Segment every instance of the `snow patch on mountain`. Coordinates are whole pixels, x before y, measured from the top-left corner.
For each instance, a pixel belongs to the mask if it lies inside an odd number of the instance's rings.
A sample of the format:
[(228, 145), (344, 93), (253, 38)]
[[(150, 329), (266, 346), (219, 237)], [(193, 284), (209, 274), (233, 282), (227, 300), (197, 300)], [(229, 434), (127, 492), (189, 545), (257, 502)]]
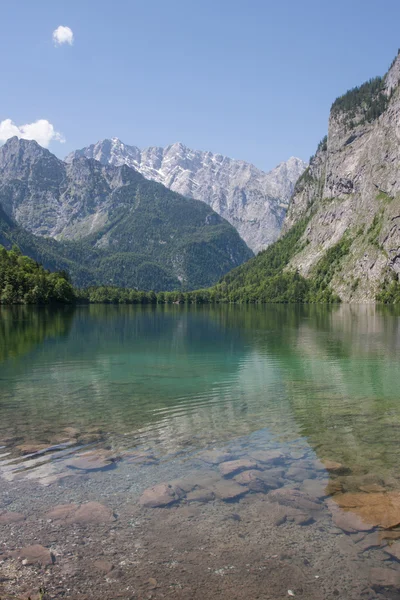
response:
[(282, 163), (269, 172), (265, 172), (244, 161), (205, 151), (192, 150), (179, 142), (165, 147), (150, 147), (142, 150), (135, 146), (126, 145), (117, 138), (103, 140), (90, 146), (74, 152), (66, 157), (66, 162), (71, 162), (74, 158), (85, 157), (116, 166), (127, 165), (134, 168), (147, 178), (156, 181), (185, 196), (206, 202), (219, 214), (231, 223), (253, 251), (258, 252), (276, 240), (279, 235), (289, 202), (296, 182), (307, 166), (305, 162), (295, 156)]

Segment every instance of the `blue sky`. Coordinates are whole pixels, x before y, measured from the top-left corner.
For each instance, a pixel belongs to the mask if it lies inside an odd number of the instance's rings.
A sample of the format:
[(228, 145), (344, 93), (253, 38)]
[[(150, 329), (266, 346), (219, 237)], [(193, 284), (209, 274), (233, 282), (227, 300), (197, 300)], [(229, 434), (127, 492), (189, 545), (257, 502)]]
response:
[[(117, 136), (126, 143), (140, 146), (163, 145), (180, 141), (192, 148), (209, 150), (250, 161), (266, 171), (293, 154), (307, 160), (326, 131), (330, 105), (339, 94), (371, 77), (385, 72), (400, 46), (400, 2), (396, 0), (334, 0), (311, 0), (278, 2), (266, 0), (155, 0), (149, 1), (123, 0), (39, 0), (2, 0), (0, 8), (1, 99), (0, 120), (11, 119), (18, 127), (45, 118), (65, 137), (66, 142), (52, 141), (48, 148), (60, 156), (103, 138)], [(75, 42), (54, 47), (51, 33), (60, 25), (71, 27)]]

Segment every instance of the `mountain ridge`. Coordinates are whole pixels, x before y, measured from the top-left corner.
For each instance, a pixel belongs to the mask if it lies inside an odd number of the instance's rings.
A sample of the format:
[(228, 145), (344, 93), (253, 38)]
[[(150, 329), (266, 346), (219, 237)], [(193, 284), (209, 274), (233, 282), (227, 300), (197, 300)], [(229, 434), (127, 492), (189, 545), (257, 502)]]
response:
[[(211, 285), (226, 272), (251, 257), (252, 253), (232, 226), (203, 202), (185, 198), (160, 184), (146, 179), (137, 171), (125, 165), (120, 166), (104, 165), (92, 159), (78, 158), (69, 163), (63, 162), (34, 141), (22, 140), (15, 137), (10, 139), (0, 149), (0, 204), (8, 218), (18, 225), (9, 230), (8, 236), (28, 239), (21, 229), (37, 238), (29, 238), (28, 247), (37, 247), (36, 239), (52, 238), (51, 253), (60, 251), (62, 257), (77, 261), (92, 271), (91, 283), (112, 283), (116, 285), (146, 289), (189, 289)], [(82, 283), (78, 276), (77, 286)], [(44, 249), (43, 240), (39, 248)], [(56, 239), (61, 245), (55, 246)]]
[(267, 173), (259, 169), (250, 163), (206, 151), (192, 150), (180, 142), (164, 147), (150, 147), (142, 150), (135, 146), (126, 145), (117, 138), (112, 138), (100, 141), (85, 148), (70, 153), (65, 160), (69, 162), (78, 157), (92, 158), (104, 164), (120, 165), (125, 164), (136, 169), (147, 178), (158, 182), (188, 198), (192, 198), (206, 202), (219, 214), (234, 226), (251, 249), (256, 253), (277, 239), (295, 183), (306, 167), (305, 162), (293, 156)]

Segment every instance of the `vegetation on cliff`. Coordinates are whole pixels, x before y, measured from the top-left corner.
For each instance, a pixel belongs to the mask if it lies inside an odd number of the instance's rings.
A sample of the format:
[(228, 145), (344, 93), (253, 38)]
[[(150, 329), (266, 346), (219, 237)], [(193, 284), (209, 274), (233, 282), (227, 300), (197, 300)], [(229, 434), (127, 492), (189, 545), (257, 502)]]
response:
[(394, 278), (392, 273), (383, 283), (380, 291), (377, 295), (376, 300), (381, 303), (388, 304), (400, 304), (400, 284), (399, 280)]
[(389, 99), (388, 95), (384, 92), (384, 78), (380, 77), (375, 77), (359, 86), (353, 88), (335, 100), (331, 108), (332, 114), (337, 114), (341, 112), (346, 114), (346, 120), (350, 128), (363, 123), (372, 121), (379, 117), (386, 109), (388, 105)]

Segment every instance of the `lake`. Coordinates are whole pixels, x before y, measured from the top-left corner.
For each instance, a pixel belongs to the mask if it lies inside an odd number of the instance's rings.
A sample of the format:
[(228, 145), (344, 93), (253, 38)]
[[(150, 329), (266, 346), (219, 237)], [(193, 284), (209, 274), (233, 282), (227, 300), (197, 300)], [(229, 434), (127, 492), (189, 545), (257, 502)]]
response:
[(49, 598), (287, 598), (400, 598), (400, 309), (368, 305), (308, 306), (91, 306), (72, 308), (0, 307), (0, 598), (27, 597), (45, 586)]

